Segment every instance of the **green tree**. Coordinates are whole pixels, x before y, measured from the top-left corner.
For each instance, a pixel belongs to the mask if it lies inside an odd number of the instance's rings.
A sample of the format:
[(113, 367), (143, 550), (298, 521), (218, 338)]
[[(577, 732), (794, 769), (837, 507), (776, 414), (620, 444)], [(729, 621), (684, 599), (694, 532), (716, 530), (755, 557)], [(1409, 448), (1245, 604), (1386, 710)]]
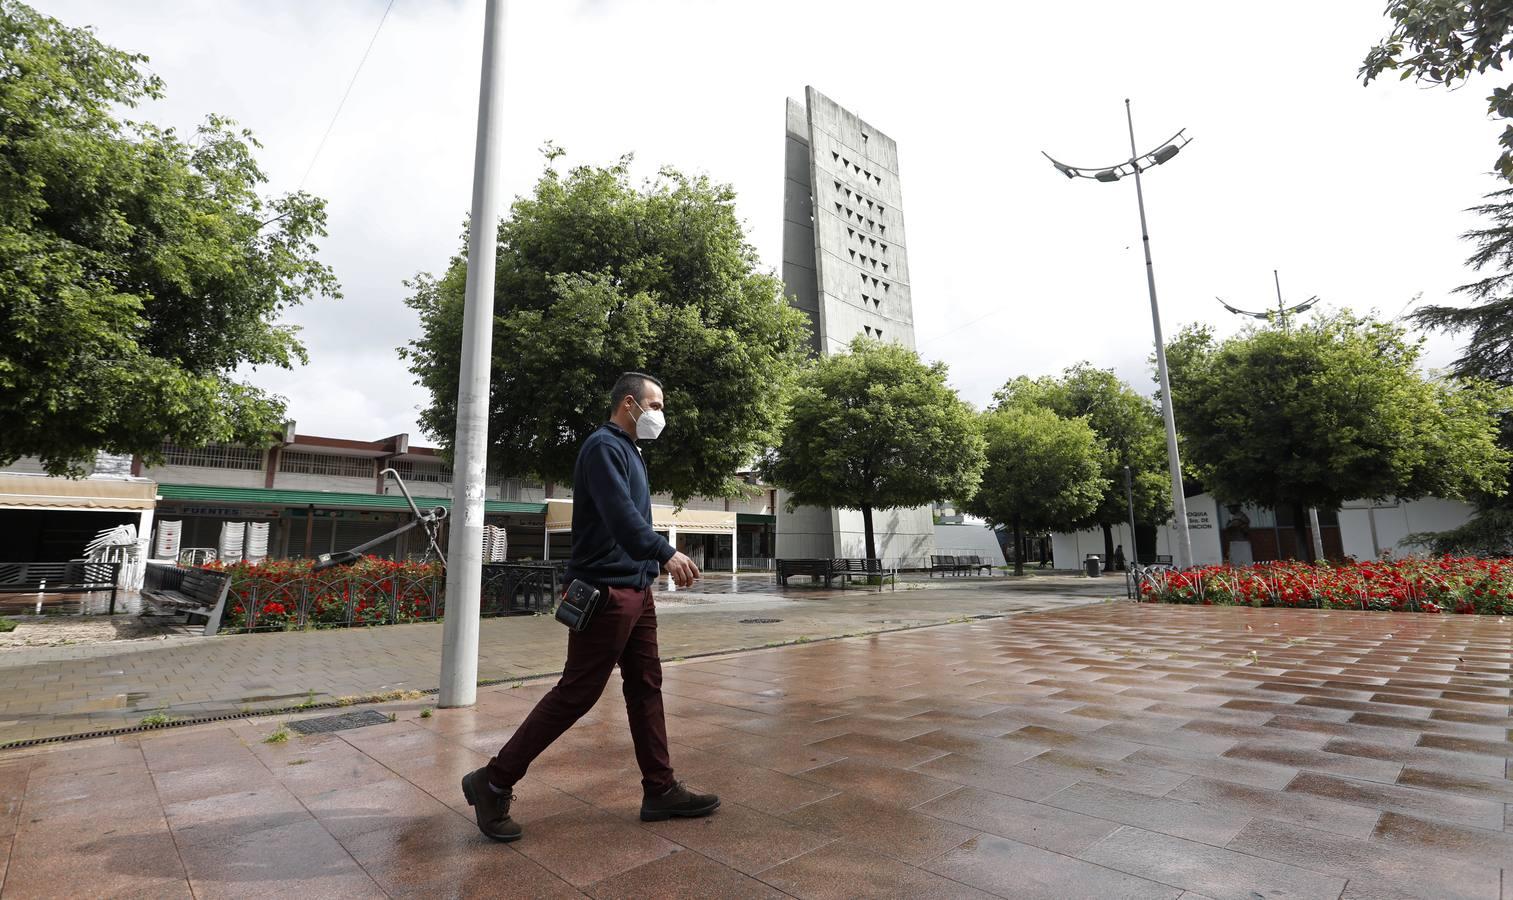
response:
[[(758, 269), (757, 253), (747, 241), (730, 187), (667, 169), (639, 189), (630, 183), (628, 156), (611, 167), (581, 166), (562, 176), (551, 165), (560, 152), (553, 148), (532, 194), (518, 199), (498, 228), (489, 432), (491, 466), (497, 471), (569, 484), (578, 446), (605, 418), (608, 392), (621, 371), (653, 373), (665, 383), (668, 428), (645, 451), (654, 491), (670, 491), (679, 503), (691, 496), (734, 496), (743, 485), (736, 477), (776, 439), (785, 385), (807, 352), (806, 319), (786, 303), (780, 279)], [(400, 351), (432, 398), (419, 419), (424, 430), (446, 446), (454, 434), (466, 260), (458, 255), (439, 279), (423, 274), (408, 284), (414, 292), (406, 302), (419, 313), (422, 335)]]
[(1477, 247), (1465, 263), (1475, 271), (1490, 273), (1458, 288), (1454, 292), (1472, 299), (1471, 306), (1430, 305), (1419, 309), (1411, 317), (1420, 325), (1453, 333), (1468, 333), (1468, 343), (1451, 368), (1457, 376), (1487, 380), (1506, 386), (1513, 385), (1513, 188), (1504, 188), (1486, 195), (1485, 202), (1469, 209), (1490, 219), (1492, 224), (1465, 232), (1461, 237)]
[(923, 364), (914, 351), (897, 345), (857, 337), (846, 352), (823, 357), (802, 373), (792, 396), (789, 413), (774, 451), (763, 462), (764, 475), (791, 493), (791, 504), (859, 510), (863, 516), (867, 558), (877, 559), (873, 523), (873, 510), (915, 507), (943, 499), (971, 495), (983, 464), (983, 441), (977, 431), (974, 413), (946, 383), (947, 369), (943, 363)]
[(1073, 528), (1093, 514), (1109, 486), (1102, 473), (1106, 451), (1085, 418), (1063, 418), (1046, 407), (1014, 403), (998, 406), (980, 417), (987, 458), (980, 487), (965, 505), (966, 511), (987, 520), (992, 526), (1011, 528), (1014, 536), (1016, 575), (1023, 575), (1023, 536)]
[[(1104, 536), (1106, 562), (1112, 560), (1114, 552), (1113, 526), (1129, 521), (1129, 496), (1126, 492), (1124, 468), (1129, 465), (1136, 522), (1155, 525), (1170, 517), (1170, 482), (1167, 475), (1164, 429), (1158, 408), (1111, 372), (1083, 362), (1066, 369), (1061, 377), (1014, 378), (994, 395), (997, 406), (1029, 405), (1048, 409), (1065, 418), (1085, 417), (1102, 444), (1102, 476), (1108, 482), (1097, 508), (1084, 520), (1075, 523), (1076, 528), (1100, 527)], [(1130, 558), (1135, 558), (1136, 547), (1130, 546)]]
[(228, 120), (211, 115), (188, 142), (170, 130), (118, 118), (117, 113), (162, 94), (163, 84), (145, 68), (146, 58), (107, 47), (84, 28), (70, 28), (14, 0), (0, 0), (0, 335), (0, 465), (33, 454), (54, 474), (80, 474), (98, 449), (158, 459), (164, 439), (191, 446), (213, 441), (263, 442), (283, 419), (284, 402), (234, 376), (239, 366), (290, 366), (306, 357), (293, 328), (276, 324), (280, 313), (314, 295), (340, 296), (334, 276), (315, 256), (315, 241), (324, 234), (324, 202), (301, 192), (265, 201), (257, 192), (266, 179), (254, 160), (255, 139)]
[(1292, 511), (1299, 546), (1312, 558), (1303, 523), (1304, 508), (1338, 509), (1346, 500), (1433, 497), (1459, 498), (1503, 491), (1509, 456), (1497, 444), (1497, 409), (1505, 403), (1498, 390), (1485, 382), (1423, 377), (1417, 367), (1422, 341), (1408, 341), (1402, 328), (1344, 312), (1285, 330), (1275, 327), (1253, 328), (1220, 343), (1206, 328), (1186, 329), (1167, 352), (1176, 412), (1189, 465), (1210, 490), (1226, 501)]
[[(1366, 84), (1388, 71), (1398, 71), (1401, 79), (1454, 88), (1463, 84), (1472, 76), (1494, 70), (1501, 72), (1507, 59), (1513, 58), (1513, 3), (1506, 0), (1388, 0), (1384, 13), (1393, 23), (1388, 36), (1369, 51), (1358, 74)], [(1489, 117), (1502, 120), (1513, 119), (1513, 84), (1494, 87), (1487, 99)], [(1506, 125), (1499, 140), (1503, 149), (1495, 167), (1504, 179), (1513, 180), (1513, 124)]]

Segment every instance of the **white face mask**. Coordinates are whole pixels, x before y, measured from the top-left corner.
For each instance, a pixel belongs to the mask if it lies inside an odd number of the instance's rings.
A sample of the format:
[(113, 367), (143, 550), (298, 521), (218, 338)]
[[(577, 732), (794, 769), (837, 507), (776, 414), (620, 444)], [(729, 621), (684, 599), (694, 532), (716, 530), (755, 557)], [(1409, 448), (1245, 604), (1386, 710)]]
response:
[(652, 440), (656, 439), (665, 427), (665, 416), (661, 410), (646, 410), (640, 407), (639, 403), (632, 398), (637, 407), (642, 409), (642, 414), (636, 421), (636, 435), (639, 439)]

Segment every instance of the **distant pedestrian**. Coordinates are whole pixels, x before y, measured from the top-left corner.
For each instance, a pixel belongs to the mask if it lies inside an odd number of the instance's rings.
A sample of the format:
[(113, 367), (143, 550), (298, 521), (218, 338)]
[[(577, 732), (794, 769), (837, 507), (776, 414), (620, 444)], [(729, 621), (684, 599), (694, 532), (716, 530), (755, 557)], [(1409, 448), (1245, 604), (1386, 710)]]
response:
[[(640, 815), (644, 822), (709, 815), (720, 805), (717, 796), (692, 793), (673, 777), (664, 715), (656, 619), (652, 583), (663, 570), (680, 586), (687, 587), (702, 575), (697, 565), (653, 530), (648, 476), (636, 439), (654, 440), (664, 427), (663, 392), (659, 380), (640, 373), (621, 374), (611, 393), (609, 421), (586, 438), (575, 463), (571, 553), (565, 578), (579, 580), (602, 591), (602, 604), (583, 632), (569, 632), (566, 664), (558, 684), (544, 696), (488, 765), (465, 776), (461, 785), (483, 834), (505, 843), (520, 838), (523, 829), (509, 815), (513, 788), (535, 758), (596, 704), (616, 664), (620, 666), (631, 735), (642, 778), (643, 798)], [(587, 766), (604, 766), (602, 759), (584, 760)], [(592, 853), (594, 848), (586, 845), (571, 852)]]
[(1125, 570), (1126, 564), (1125, 555), (1121, 544), (1116, 546), (1113, 555), (1114, 570), (1121, 571)]

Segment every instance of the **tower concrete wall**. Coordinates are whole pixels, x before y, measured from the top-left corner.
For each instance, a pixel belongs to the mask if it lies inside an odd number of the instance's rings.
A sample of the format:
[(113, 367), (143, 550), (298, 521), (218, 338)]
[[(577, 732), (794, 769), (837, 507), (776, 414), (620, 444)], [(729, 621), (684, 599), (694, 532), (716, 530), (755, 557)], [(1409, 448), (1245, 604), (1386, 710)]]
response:
[[(809, 315), (817, 353), (842, 352), (858, 334), (914, 348), (913, 314), (897, 145), (889, 136), (810, 86), (803, 101), (787, 100), (782, 273), (792, 304)], [(777, 550), (779, 557), (865, 556), (865, 531), (859, 511), (800, 508), (791, 513), (779, 510)], [(874, 511), (874, 535), (879, 558), (903, 564), (925, 564), (936, 546), (931, 508)]]

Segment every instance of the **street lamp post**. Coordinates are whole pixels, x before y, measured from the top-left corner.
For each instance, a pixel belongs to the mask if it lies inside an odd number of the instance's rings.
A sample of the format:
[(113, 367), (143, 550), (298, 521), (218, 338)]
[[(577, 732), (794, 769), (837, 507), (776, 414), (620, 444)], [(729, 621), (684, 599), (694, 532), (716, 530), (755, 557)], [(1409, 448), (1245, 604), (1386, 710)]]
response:
[(1129, 520), (1131, 545), (1129, 559), (1138, 563), (1138, 538), (1136, 532), (1136, 522), (1132, 489), (1132, 471), (1130, 465), (1124, 465), (1124, 474)]
[(442, 707), (471, 706), (476, 700), (487, 440), (497, 228), (502, 195), (503, 63), (506, 0), (486, 0), (464, 311), (454, 449), (454, 497), (447, 572), (438, 705)]
[(1189, 527), (1173, 411), (1164, 340), (1160, 318), (1147, 223), (1143, 200), (1142, 172), (1152, 166), (1166, 163), (1191, 141), (1181, 130), (1151, 151), (1141, 155), (1137, 150), (1133, 128), (1130, 101), (1125, 99), (1132, 157), (1127, 160), (1110, 167), (1088, 168), (1067, 165), (1043, 153), (1061, 173), (1069, 178), (1082, 177), (1104, 182), (1114, 182), (1132, 174), (1135, 181), (1157, 362), (1159, 386), (1162, 394), (1162, 412), (1165, 427), (1176, 533), (1175, 561), (1179, 568), (1189, 567), (1193, 562)]

